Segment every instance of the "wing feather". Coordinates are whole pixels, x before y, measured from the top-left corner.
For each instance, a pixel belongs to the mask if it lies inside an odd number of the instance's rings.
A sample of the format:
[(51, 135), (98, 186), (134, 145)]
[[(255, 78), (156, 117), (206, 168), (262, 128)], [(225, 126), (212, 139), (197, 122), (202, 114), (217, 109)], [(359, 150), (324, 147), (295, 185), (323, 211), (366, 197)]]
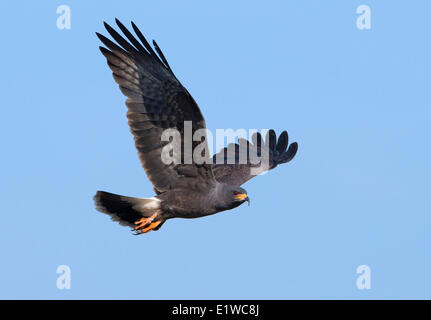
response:
[[(238, 144), (229, 144), (228, 147), (223, 149), (213, 156), (213, 169), (214, 175), (217, 181), (238, 186), (239, 186), (256, 176), (252, 171), (253, 168), (257, 169), (261, 168), (262, 172), (274, 169), (277, 165), (291, 161), (294, 157), (298, 149), (298, 145), (296, 142), (292, 143), (286, 151), (288, 143), (288, 135), (286, 131), (281, 132), (277, 142), (276, 134), (273, 130), (269, 130), (265, 142), (259, 132), (253, 134), (251, 139), (252, 143), (245, 139), (238, 139)], [(268, 160), (268, 166), (266, 167), (257, 162), (255, 157), (263, 157)], [(241, 155), (246, 155), (247, 163), (241, 164)], [(221, 164), (219, 159), (223, 160)]]
[[(196, 130), (205, 128), (205, 121), (198, 106), (190, 94), (181, 84), (172, 71), (162, 51), (154, 41), (155, 52), (133, 21), (132, 27), (138, 38), (137, 40), (132, 34), (121, 22), (116, 19), (116, 23), (127, 39), (126, 39), (105, 22), (104, 26), (116, 43), (96, 32), (98, 37), (105, 46), (99, 49), (106, 58), (108, 65), (113, 72), (113, 76), (123, 94), (127, 96), (126, 105), (128, 109), (127, 116), (130, 128), (134, 138), (139, 157), (144, 168), (157, 193), (161, 193), (178, 185), (184, 185), (184, 181), (193, 178), (211, 185), (216, 183), (210, 165), (198, 165), (193, 163), (189, 165), (164, 164), (161, 159), (162, 150), (169, 142), (161, 140), (163, 130), (170, 128), (177, 129), (184, 138), (184, 121), (192, 121), (192, 134)], [(180, 142), (183, 151), (183, 138)], [(188, 166), (186, 171), (184, 166)]]

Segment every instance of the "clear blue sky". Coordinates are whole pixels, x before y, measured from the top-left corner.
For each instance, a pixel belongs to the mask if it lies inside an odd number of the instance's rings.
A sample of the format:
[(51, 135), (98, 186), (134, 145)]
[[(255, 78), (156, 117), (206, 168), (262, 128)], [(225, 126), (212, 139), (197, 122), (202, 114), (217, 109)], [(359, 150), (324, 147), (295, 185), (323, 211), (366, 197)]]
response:
[[(251, 298), (262, 299), (309, 298), (431, 298), (430, 183), (431, 179), (430, 90), (431, 59), (429, 1), (314, 1), (216, 1), (159, 1), (85, 2), (81, 1), (1, 2), (0, 34), (2, 43), (0, 88), (2, 93), (1, 146), (0, 298), (48, 298), (61, 299), (116, 298), (149, 299), (178, 298)], [(125, 99), (111, 77), (94, 31), (105, 33), (102, 22), (114, 23), (115, 16), (127, 24), (133, 19), (147, 37), (158, 41), (175, 72), (199, 104), (210, 128), (274, 128), (277, 132), (286, 129), (300, 147), (295, 160), (245, 184), (253, 204), (201, 219), (168, 221), (160, 231), (137, 237), (94, 209), (92, 198), (97, 189), (149, 198), (154, 192), (140, 165), (127, 124)], [(72, 12), (71, 30), (56, 29), (57, 5), (68, 4)], [(356, 29), (356, 8), (363, 3), (371, 7), (371, 30)], [(371, 268), (371, 290), (356, 289), (356, 267), (365, 264)], [(69, 265), (72, 273), (71, 290), (57, 290), (57, 265)]]

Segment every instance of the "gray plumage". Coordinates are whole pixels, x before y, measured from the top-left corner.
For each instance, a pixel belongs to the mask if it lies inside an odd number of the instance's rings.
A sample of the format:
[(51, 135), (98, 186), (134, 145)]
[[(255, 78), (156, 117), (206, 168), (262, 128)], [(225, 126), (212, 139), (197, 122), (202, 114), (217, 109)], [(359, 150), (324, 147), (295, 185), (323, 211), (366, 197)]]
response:
[[(265, 140), (258, 133), (254, 136), (251, 143), (241, 138), (238, 143), (227, 147), (235, 152), (226, 152), (226, 147), (217, 154), (224, 162), (220, 164), (164, 164), (161, 159), (162, 149), (170, 142), (162, 141), (161, 136), (164, 130), (171, 128), (178, 130), (184, 138), (184, 121), (192, 121), (192, 135), (196, 130), (205, 128), (205, 121), (198, 106), (190, 94), (177, 79), (157, 43), (153, 41), (154, 50), (133, 22), (132, 27), (138, 39), (136, 39), (124, 25), (116, 19), (116, 23), (128, 41), (105, 22), (105, 28), (117, 44), (100, 34), (95, 33), (105, 46), (100, 49), (113, 73), (113, 77), (126, 97), (127, 116), (141, 163), (157, 194), (154, 198), (144, 199), (121, 196), (99, 190), (94, 199), (98, 210), (108, 214), (121, 224), (133, 227), (138, 234), (159, 229), (166, 220), (174, 217), (191, 218), (201, 217), (237, 207), (248, 199), (246, 191), (239, 186), (254, 176), (250, 170), (256, 166), (249, 161), (245, 164), (238, 164), (238, 152), (252, 150), (260, 154), (265, 153), (269, 160), (269, 164), (266, 170), (271, 170), (279, 164), (290, 161), (296, 154), (297, 144), (293, 143), (288, 147), (288, 137), (285, 131), (277, 138), (273, 130), (269, 131)], [(184, 139), (181, 139), (180, 149), (184, 151)], [(237, 160), (233, 164), (227, 164), (232, 157)], [(192, 141), (193, 150), (200, 142)], [(184, 163), (184, 154), (182, 154), (181, 163)]]

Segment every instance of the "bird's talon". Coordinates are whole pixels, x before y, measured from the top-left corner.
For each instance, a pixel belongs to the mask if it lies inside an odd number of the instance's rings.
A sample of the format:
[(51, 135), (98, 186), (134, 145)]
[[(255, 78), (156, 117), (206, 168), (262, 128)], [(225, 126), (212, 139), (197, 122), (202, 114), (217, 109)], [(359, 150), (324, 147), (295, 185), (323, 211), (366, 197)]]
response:
[(134, 223), (136, 226), (134, 228), (137, 234), (145, 233), (150, 231), (157, 227), (161, 222), (161, 220), (154, 222), (153, 222), (156, 217), (157, 217), (157, 213), (156, 213), (149, 217), (144, 217)]

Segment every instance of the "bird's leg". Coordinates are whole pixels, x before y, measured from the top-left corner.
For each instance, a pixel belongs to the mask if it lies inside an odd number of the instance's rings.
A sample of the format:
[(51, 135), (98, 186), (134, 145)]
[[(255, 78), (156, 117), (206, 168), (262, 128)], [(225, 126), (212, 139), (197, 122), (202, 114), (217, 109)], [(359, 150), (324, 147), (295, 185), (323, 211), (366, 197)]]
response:
[(150, 231), (155, 229), (162, 221), (160, 220), (158, 221), (152, 222), (148, 227), (141, 230), (138, 231), (141, 231), (142, 233), (146, 233)]
[(154, 219), (156, 218), (157, 214), (158, 213), (154, 213), (152, 216), (148, 217), (142, 217), (141, 219), (136, 221), (135, 224), (136, 225), (135, 229), (139, 229), (147, 225), (147, 224), (151, 224)]
[(136, 234), (139, 234), (148, 232), (152, 230), (158, 226), (162, 221), (161, 220), (157, 221), (155, 221), (153, 220), (157, 217), (157, 213), (155, 213), (151, 216), (147, 218), (145, 217), (144, 217), (139, 220), (135, 222), (136, 225), (134, 229), (136, 230)]

